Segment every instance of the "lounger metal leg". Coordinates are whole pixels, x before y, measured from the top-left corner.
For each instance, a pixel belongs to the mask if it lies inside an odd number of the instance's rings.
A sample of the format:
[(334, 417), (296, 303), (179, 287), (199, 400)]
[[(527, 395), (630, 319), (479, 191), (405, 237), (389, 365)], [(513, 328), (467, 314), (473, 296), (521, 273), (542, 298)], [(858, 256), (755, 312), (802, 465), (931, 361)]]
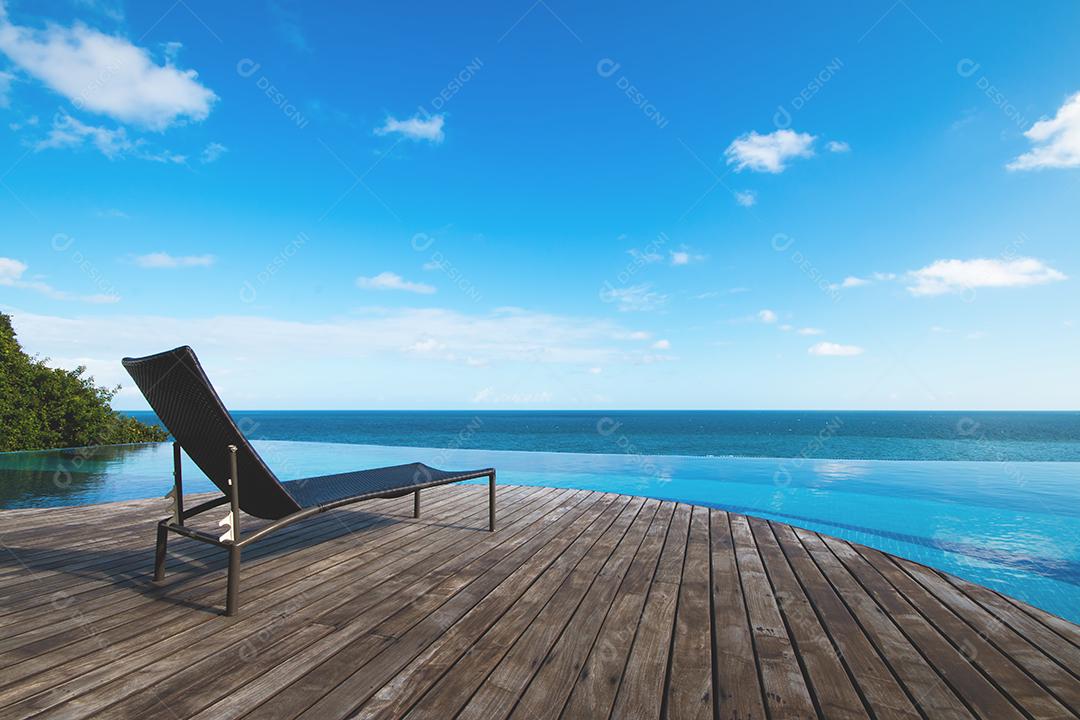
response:
[(155, 555), (154, 577), (154, 581), (160, 581), (164, 579), (165, 569), (165, 563), (167, 546), (168, 529), (164, 521), (157, 526), (157, 539)]
[(229, 549), (229, 571), (227, 583), (226, 616), (233, 616), (237, 613), (241, 556), (241, 548), (237, 544), (240, 539), (240, 514), (236, 446), (228, 445), (228, 464), (230, 476), (230, 499), (233, 533)]
[(241, 557), (241, 548), (236, 545), (229, 547), (229, 568), (227, 586), (226, 616), (236, 616), (238, 609), (239, 577), (240, 573)]
[(494, 532), (496, 529), (496, 476), (494, 472), (489, 477), (489, 531)]
[(421, 503), (420, 490), (416, 490), (414, 493), (414, 518), (420, 518), (421, 514)]

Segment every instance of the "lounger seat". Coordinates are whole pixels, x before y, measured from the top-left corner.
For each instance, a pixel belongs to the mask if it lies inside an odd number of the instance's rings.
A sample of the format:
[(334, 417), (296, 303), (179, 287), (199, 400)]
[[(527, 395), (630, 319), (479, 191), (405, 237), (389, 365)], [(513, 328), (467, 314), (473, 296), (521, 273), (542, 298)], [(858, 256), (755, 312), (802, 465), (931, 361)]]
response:
[[(488, 478), (488, 531), (495, 531), (495, 470), (491, 468), (461, 471), (444, 471), (419, 463), (354, 471), (281, 482), (254, 449), (222, 403), (191, 348), (186, 346), (140, 358), (124, 358), (123, 365), (173, 438), (173, 515), (158, 523), (154, 579), (163, 580), (168, 533), (175, 533), (227, 549), (230, 555), (225, 614), (233, 615), (237, 613), (241, 549), (289, 524), (344, 505), (370, 499), (414, 495), (414, 517), (420, 518), (420, 493), (424, 488), (482, 477)], [(181, 449), (217, 487), (223, 495), (187, 510), (183, 507)], [(187, 527), (184, 521), (196, 515), (226, 504), (231, 508), (220, 524), (226, 528), (220, 535)], [(240, 536), (241, 513), (272, 521), (244, 537)]]
[(399, 497), (414, 492), (415, 488), (436, 483), (447, 483), (485, 477), (491, 473), (491, 469), (467, 471), (447, 471), (439, 470), (418, 462), (403, 465), (320, 476), (282, 482), (282, 486), (301, 508), (324, 507), (346, 500)]

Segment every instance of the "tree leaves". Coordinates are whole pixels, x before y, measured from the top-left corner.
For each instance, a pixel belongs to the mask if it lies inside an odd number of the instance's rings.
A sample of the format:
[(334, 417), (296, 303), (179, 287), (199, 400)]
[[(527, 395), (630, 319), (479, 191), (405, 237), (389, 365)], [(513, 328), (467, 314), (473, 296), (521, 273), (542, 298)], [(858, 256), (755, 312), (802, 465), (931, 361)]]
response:
[(165, 431), (116, 412), (108, 405), (120, 388), (98, 387), (82, 366), (68, 370), (47, 367), (45, 359), (32, 358), (25, 353), (18, 342), (9, 316), (0, 312), (0, 451), (5, 451), (164, 441), (168, 437)]

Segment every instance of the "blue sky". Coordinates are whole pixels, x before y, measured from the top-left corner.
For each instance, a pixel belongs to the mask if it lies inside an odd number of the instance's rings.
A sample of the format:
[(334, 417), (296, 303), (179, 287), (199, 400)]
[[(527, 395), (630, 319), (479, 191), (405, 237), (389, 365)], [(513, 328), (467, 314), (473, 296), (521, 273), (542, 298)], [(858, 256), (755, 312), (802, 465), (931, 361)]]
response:
[(86, 364), (101, 382), (125, 384), (116, 407), (145, 408), (117, 360), (186, 343), (196, 348), (228, 404), (240, 408), (1077, 408), (1080, 148), (1080, 5), (899, 2), (725, 5), (529, 3), (382, 5), (344, 10), (333, 3), (1, 1), (0, 11), (0, 309), (13, 315), (23, 346), (59, 365)]

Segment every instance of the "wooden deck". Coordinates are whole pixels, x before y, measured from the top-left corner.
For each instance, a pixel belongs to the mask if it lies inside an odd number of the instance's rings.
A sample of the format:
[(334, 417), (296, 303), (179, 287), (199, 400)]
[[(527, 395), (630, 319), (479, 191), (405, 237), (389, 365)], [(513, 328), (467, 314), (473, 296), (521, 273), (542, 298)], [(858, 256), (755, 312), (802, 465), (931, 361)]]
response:
[(602, 493), (500, 486), (499, 531), (486, 533), (486, 487), (456, 486), (424, 491), (424, 518), (413, 521), (411, 498), (377, 501), (324, 515), (257, 543), (244, 557), (240, 616), (223, 617), (225, 553), (173, 535), (165, 583), (150, 582), (155, 521), (164, 515), (164, 500), (0, 513), (0, 718), (480, 718), (903, 718), (1060, 718), (1080, 713), (1080, 628), (995, 592), (870, 549), (793, 527), (704, 508)]

